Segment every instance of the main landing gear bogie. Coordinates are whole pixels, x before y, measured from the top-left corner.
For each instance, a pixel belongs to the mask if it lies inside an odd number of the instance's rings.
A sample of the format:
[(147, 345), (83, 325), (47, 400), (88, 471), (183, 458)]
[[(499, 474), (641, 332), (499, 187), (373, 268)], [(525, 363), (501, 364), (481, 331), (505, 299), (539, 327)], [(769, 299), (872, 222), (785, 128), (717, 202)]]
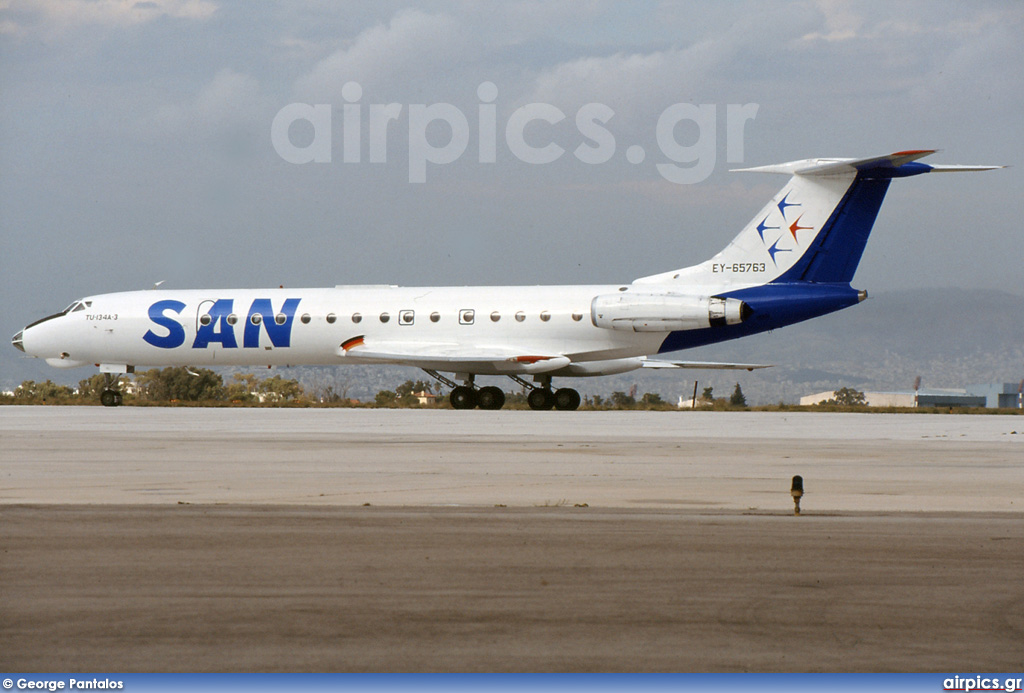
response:
[(483, 410), (500, 410), (505, 404), (505, 394), (500, 388), (493, 386), (484, 387), (477, 390), (465, 385), (461, 385), (453, 388), (449, 396), (449, 400), (453, 408), (459, 410), (466, 410), (478, 407)]
[[(426, 373), (444, 385), (452, 388), (448, 397), (453, 409), (464, 410), (479, 408), (483, 410), (501, 410), (505, 403), (506, 397), (501, 388), (494, 386), (475, 388), (473, 374), (458, 376), (465, 383), (461, 385), (434, 370), (424, 369)], [(552, 391), (549, 377), (537, 378), (538, 385), (531, 384), (517, 376), (509, 375), (511, 379), (529, 390), (526, 401), (532, 410), (551, 410), (572, 411), (578, 409), (581, 403), (580, 393), (573, 388), (562, 388)]]

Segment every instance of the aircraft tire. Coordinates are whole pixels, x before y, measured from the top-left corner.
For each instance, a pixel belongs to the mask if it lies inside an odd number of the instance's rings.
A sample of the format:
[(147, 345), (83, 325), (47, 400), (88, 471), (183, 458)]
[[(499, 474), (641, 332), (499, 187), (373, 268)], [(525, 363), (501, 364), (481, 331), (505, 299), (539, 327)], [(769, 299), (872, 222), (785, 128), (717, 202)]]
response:
[(101, 393), (100, 400), (101, 404), (106, 407), (113, 407), (118, 405), (118, 393), (116, 391), (107, 389)]
[(527, 402), (531, 409), (539, 411), (552, 409), (555, 403), (555, 399), (553, 393), (548, 389), (542, 389), (538, 388), (530, 391), (527, 397)]
[(571, 411), (576, 410), (580, 406), (581, 400), (580, 394), (575, 389), (569, 388), (557, 389), (553, 396), (555, 408), (562, 411)]
[(505, 394), (500, 388), (493, 386), (489, 386), (480, 389), (476, 394), (479, 408), (485, 410), (500, 410), (503, 406), (505, 402)]
[(449, 399), (453, 408), (459, 410), (464, 410), (473, 409), (477, 404), (477, 393), (471, 388), (467, 386), (457, 386), (450, 392)]

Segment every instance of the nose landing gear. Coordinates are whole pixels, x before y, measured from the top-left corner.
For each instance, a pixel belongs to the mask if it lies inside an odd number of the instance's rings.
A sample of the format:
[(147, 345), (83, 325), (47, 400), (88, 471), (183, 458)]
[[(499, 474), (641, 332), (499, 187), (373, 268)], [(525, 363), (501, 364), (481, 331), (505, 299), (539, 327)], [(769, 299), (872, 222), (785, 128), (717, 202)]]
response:
[(100, 394), (100, 401), (102, 405), (108, 407), (121, 406), (123, 402), (123, 397), (122, 393), (116, 390), (106, 389)]
[(108, 407), (112, 407), (121, 406), (123, 402), (123, 395), (114, 385), (111, 373), (104, 373), (104, 388), (100, 396), (100, 401), (103, 406)]

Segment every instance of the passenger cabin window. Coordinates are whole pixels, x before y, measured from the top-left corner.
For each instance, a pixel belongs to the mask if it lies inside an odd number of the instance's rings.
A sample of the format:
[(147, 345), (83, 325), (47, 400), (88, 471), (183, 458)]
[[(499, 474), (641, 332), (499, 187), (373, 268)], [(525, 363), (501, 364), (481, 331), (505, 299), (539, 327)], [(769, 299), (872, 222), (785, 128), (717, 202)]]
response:
[(262, 321), (262, 316), (257, 313), (250, 316), (250, 322), (254, 325), (260, 325)]
[(546, 311), (544, 311), (540, 313), (540, 319), (545, 322), (549, 321), (551, 317), (550, 313)]
[(515, 320), (519, 322), (523, 322), (524, 321), (526, 317), (524, 312), (523, 311), (519, 311), (515, 313)]
[(385, 323), (389, 322), (390, 318), (390, 317), (389, 313), (385, 312), (384, 312), (380, 314), (379, 318), (381, 323)]
[(582, 320), (582, 313), (577, 312), (573, 312), (575, 313), (572, 313), (572, 318), (573, 320), (578, 322)]
[(284, 325), (287, 321), (287, 317), (284, 313), (279, 313), (275, 315), (274, 321), (278, 325)]
[(475, 311), (472, 309), (462, 309), (459, 313), (459, 323), (462, 325), (470, 325), (474, 324), (475, 318)]
[(440, 314), (437, 312), (432, 312), (430, 315), (430, 320), (435, 323), (439, 321), (440, 319)]
[(228, 324), (232, 326), (236, 324), (238, 320), (238, 316), (236, 314), (232, 313), (228, 315), (226, 319)]
[(362, 318), (361, 314), (357, 312), (352, 314), (351, 318), (352, 322), (357, 324), (361, 322)]
[(201, 316), (199, 321), (201, 325), (206, 326), (210, 325), (212, 321), (210, 314), (205, 314)]
[(311, 315), (307, 313), (302, 315), (300, 319), (303, 324), (309, 324), (311, 320)]
[(336, 315), (334, 313), (330, 313), (326, 316), (326, 320), (328, 324), (332, 324), (335, 323), (336, 319)]
[(415, 314), (413, 310), (404, 310), (399, 312), (399, 325), (414, 325), (414, 320)]
[(501, 318), (501, 314), (497, 311), (495, 311), (490, 314), (490, 318), (492, 322), (498, 322)]

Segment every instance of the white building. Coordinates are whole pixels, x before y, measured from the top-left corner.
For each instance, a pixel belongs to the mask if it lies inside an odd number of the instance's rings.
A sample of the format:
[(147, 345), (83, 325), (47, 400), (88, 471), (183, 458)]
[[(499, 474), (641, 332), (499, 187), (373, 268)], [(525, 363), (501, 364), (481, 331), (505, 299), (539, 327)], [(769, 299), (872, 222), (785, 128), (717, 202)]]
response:
[[(877, 392), (864, 391), (865, 405), (872, 407), (1009, 407), (1020, 406), (1019, 385), (1009, 383), (976, 385), (955, 389), (923, 388), (917, 391)], [(835, 397), (834, 391), (826, 391), (801, 397), (800, 402), (801, 406), (809, 406), (819, 404)]]

